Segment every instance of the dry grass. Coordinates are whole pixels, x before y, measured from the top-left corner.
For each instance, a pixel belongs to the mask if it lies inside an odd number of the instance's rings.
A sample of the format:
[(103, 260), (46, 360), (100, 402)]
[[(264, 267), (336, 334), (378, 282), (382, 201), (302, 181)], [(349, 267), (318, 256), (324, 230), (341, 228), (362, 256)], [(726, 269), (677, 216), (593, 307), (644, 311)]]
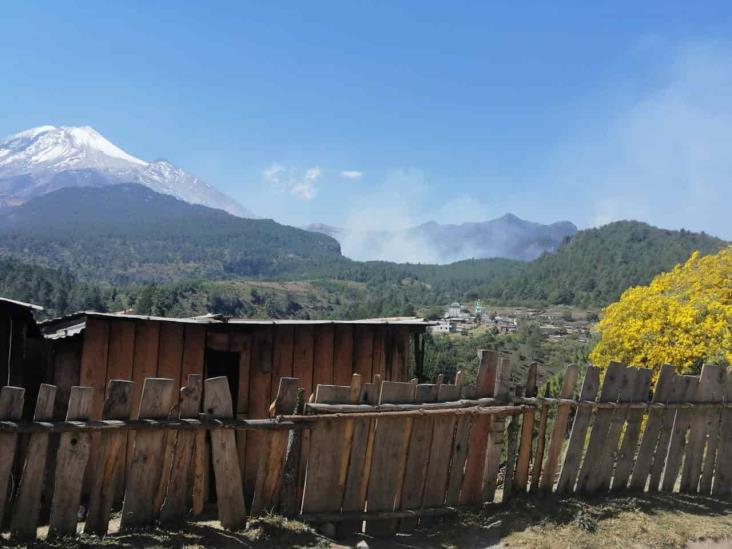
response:
[[(518, 548), (689, 548), (697, 549), (732, 547), (732, 501), (701, 496), (655, 495), (651, 496), (589, 499), (563, 498), (537, 498), (516, 500), (505, 506), (491, 506), (481, 512), (462, 513), (456, 517), (435, 521), (428, 527), (422, 527), (409, 534), (399, 534), (386, 540), (360, 537), (335, 542), (324, 537), (306, 525), (275, 516), (252, 520), (246, 530), (232, 533), (224, 531), (215, 520), (190, 523), (180, 528), (164, 529), (156, 528), (109, 536), (103, 539), (84, 536), (72, 541), (40, 542), (30, 546), (48, 548), (76, 547), (165, 548), (199, 547), (244, 548), (310, 547), (329, 548), (352, 546), (363, 540), (372, 548), (464, 548), (473, 549), (489, 547)], [(0, 537), (0, 545), (23, 546), (10, 543)]]

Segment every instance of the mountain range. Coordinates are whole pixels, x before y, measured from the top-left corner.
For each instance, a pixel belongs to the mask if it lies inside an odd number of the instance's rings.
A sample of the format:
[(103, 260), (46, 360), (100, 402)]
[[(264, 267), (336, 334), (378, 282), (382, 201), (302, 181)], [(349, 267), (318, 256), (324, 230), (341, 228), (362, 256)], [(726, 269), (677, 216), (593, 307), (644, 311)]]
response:
[(66, 187), (97, 187), (125, 183), (139, 183), (159, 193), (171, 195), (187, 202), (220, 209), (241, 217), (254, 217), (251, 212), (211, 185), (167, 161), (146, 162), (129, 154), (109, 141), (91, 127), (58, 127), (49, 125), (31, 129), (14, 134), (0, 141), (0, 205), (18, 205), (34, 197)]
[(498, 257), (528, 261), (539, 257), (542, 253), (553, 251), (565, 240), (577, 233), (577, 227), (569, 221), (562, 221), (550, 224), (542, 224), (524, 220), (512, 214), (507, 214), (499, 218), (487, 221), (456, 224), (440, 224), (433, 221), (400, 231), (364, 231), (340, 228), (323, 224), (314, 224), (304, 227), (308, 230), (328, 235), (339, 241), (344, 255), (356, 260), (373, 260), (402, 261), (406, 257), (411, 262), (444, 264), (471, 258), (487, 258)]

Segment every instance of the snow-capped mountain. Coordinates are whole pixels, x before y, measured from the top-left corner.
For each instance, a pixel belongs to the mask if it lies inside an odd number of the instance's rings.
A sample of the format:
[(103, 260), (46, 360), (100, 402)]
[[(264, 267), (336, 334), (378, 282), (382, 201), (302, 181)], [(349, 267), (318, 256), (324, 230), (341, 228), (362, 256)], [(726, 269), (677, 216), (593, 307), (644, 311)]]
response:
[(109, 141), (91, 127), (68, 127), (42, 126), (18, 133), (0, 141), (0, 204), (5, 205), (17, 205), (33, 197), (66, 187), (91, 186), (102, 186), (123, 183), (139, 183), (157, 192), (171, 195), (187, 202), (224, 210), (239, 217), (253, 217), (252, 213), (214, 187), (167, 161), (146, 162), (127, 153)]

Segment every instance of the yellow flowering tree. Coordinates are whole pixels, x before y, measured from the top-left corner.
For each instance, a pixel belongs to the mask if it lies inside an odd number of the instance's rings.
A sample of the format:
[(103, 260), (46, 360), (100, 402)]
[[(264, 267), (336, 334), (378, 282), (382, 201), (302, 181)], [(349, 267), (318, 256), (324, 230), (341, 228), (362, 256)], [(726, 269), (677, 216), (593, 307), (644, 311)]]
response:
[(625, 291), (617, 302), (607, 307), (598, 326), (600, 338), (590, 355), (592, 363), (605, 367), (611, 359), (640, 367), (652, 367), (656, 373), (664, 363), (675, 365), (682, 372), (697, 372), (703, 363), (732, 364), (732, 245), (716, 254), (702, 257), (696, 251), (684, 265), (677, 265), (672, 271), (656, 276), (648, 286), (633, 287)]

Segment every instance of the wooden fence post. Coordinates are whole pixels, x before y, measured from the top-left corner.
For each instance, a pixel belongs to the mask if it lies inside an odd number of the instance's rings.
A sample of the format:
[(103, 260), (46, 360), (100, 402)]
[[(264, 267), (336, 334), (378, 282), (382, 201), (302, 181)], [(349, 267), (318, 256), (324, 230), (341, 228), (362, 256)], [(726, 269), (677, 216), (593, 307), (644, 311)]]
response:
[[(101, 536), (106, 535), (118, 477), (124, 473), (124, 459), (127, 437), (127, 433), (102, 433), (99, 448), (99, 456), (92, 481), (89, 506), (85, 526), (85, 533)], [(102, 414), (103, 419), (112, 420), (126, 420), (130, 418), (132, 406), (133, 382), (124, 380), (110, 380)]]
[[(235, 530), (243, 526), (246, 519), (246, 515), (235, 434), (232, 430), (212, 430), (211, 437), (212, 459), (216, 488), (219, 517), (223, 527), (229, 530)], [(210, 378), (205, 381), (204, 397), (204, 412), (215, 418), (230, 418), (234, 417), (231, 395), (227, 378), (223, 377)]]
[[(134, 439), (134, 448), (126, 479), (126, 488), (122, 511), (121, 524), (122, 529), (145, 526), (151, 524), (155, 515), (155, 499), (163, 471), (161, 461), (165, 448), (165, 430), (141, 430), (136, 432)], [(177, 392), (172, 379), (162, 378), (145, 378), (143, 387), (138, 416), (142, 419), (167, 419), (176, 401)]]
[[(62, 433), (57, 452), (53, 495), (49, 523), (49, 537), (76, 535), (77, 518), (81, 497), (84, 475), (89, 457), (91, 438), (90, 433), (85, 432), (77, 433)], [(67, 412), (66, 421), (85, 421), (89, 419), (94, 391), (93, 387), (72, 387)]]
[[(189, 498), (192, 496), (192, 488), (190, 484), (195, 438), (195, 431), (182, 431), (178, 433), (171, 433), (174, 444), (174, 455), (169, 475), (169, 481), (160, 484), (166, 486), (166, 493), (160, 514), (161, 522), (171, 522), (179, 520), (185, 515)], [(202, 386), (202, 376), (198, 374), (189, 374), (186, 385), (180, 389), (179, 410), (179, 417), (183, 419), (188, 418), (197, 418), (201, 408)]]
[[(493, 502), (495, 495), (496, 487), (505, 430), (505, 418), (494, 417), (488, 434), (486, 458), (483, 472), (482, 497), (483, 502)], [(494, 394), (497, 403), (505, 403), (509, 401), (510, 397), (511, 363), (509, 357), (500, 357), (498, 361)]]
[[(515, 488), (522, 493), (526, 493), (531, 454), (534, 426), (535, 408), (532, 407), (523, 412), (521, 431), (521, 438), (515, 473), (514, 484)], [(529, 398), (537, 397), (537, 364), (532, 362), (527, 372), (527, 379), (525, 389), (525, 396)]]
[[(594, 411), (588, 407), (581, 407), (576, 410), (569, 441), (556, 491), (561, 494), (574, 492), (574, 490), (585, 445), (587, 432)], [(580, 401), (594, 401), (600, 385), (599, 368), (590, 365), (586, 371), (580, 395)]]
[[(543, 468), (543, 472), (540, 483), (540, 488), (546, 492), (551, 492), (553, 488), (555, 480), (555, 476), (558, 465), (563, 444), (565, 439), (571, 406), (567, 404), (561, 404), (557, 407), (554, 425), (551, 435), (546, 461)], [(578, 369), (576, 365), (570, 365), (566, 368), (560, 392), (560, 398), (572, 398), (578, 375)]]
[[(49, 438), (49, 433), (32, 433), (26, 451), (26, 456), (16, 499), (14, 503), (14, 512), (11, 522), (11, 533), (14, 539), (32, 539), (36, 537), (41, 503), (41, 494), (44, 482)], [(47, 421), (52, 419), (57, 387), (43, 383), (39, 388), (34, 415), (34, 421)]]
[[(251, 513), (254, 517), (272, 508), (275, 503), (282, 471), (288, 439), (288, 431), (276, 431), (269, 434), (263, 447), (259, 462)], [(297, 388), (298, 382), (297, 378), (284, 377), (280, 378), (277, 395), (270, 409), (270, 415), (274, 417), (279, 415), (292, 413), (297, 405)]]
[[(2, 529), (5, 512), (5, 505), (8, 494), (8, 486), (17, 446), (17, 441), (18, 435), (14, 432), (8, 432), (6, 433), (0, 433), (0, 447), (2, 450), (0, 453), (0, 530)], [(23, 408), (25, 392), (24, 388), (8, 386), (3, 386), (0, 390), (0, 419), (5, 420), (14, 421), (21, 418)]]

